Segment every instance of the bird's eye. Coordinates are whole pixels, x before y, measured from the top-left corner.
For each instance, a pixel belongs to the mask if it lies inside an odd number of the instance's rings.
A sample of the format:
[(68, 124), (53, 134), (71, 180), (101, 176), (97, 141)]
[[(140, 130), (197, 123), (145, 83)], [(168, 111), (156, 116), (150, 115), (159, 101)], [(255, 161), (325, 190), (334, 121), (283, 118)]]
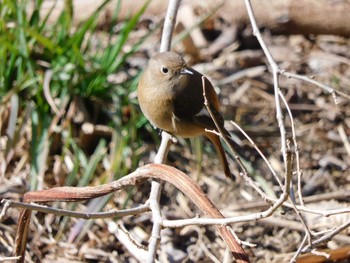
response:
[(161, 67), (161, 71), (163, 74), (167, 74), (169, 71), (167, 67), (163, 66)]

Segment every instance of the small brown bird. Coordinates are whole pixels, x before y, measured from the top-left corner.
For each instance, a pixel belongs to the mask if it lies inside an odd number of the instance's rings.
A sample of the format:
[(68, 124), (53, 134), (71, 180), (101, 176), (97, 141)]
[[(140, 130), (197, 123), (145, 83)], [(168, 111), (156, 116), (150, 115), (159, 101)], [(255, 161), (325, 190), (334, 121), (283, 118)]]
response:
[[(140, 106), (144, 114), (153, 125), (169, 133), (186, 138), (204, 135), (208, 137), (214, 145), (224, 168), (225, 175), (232, 179), (232, 176), (221, 141), (219, 136), (205, 129), (218, 131), (204, 103), (202, 77), (203, 75), (195, 70), (187, 67), (185, 62), (181, 56), (173, 52), (162, 52), (151, 58), (142, 76), (138, 86), (138, 98)], [(224, 128), (224, 120), (220, 113), (220, 105), (218, 97), (211, 83), (206, 79), (205, 85), (206, 93), (210, 108), (223, 131), (228, 138), (230, 136), (229, 132)]]

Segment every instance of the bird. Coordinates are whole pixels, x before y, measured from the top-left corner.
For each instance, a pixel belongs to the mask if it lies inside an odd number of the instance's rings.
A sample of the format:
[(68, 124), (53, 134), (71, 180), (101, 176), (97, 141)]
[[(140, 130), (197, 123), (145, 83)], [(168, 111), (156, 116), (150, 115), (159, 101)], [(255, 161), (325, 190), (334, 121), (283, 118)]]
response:
[[(159, 53), (149, 59), (149, 61), (140, 79), (137, 89), (138, 102), (143, 113), (152, 125), (173, 135), (188, 138), (200, 136), (206, 136), (213, 143), (222, 165), (226, 176), (232, 180), (235, 178), (230, 169), (227, 158), (218, 133), (219, 132), (204, 103), (205, 101), (203, 93), (203, 75), (192, 68), (188, 67), (183, 58), (177, 52), (168, 51)], [(225, 137), (230, 138), (230, 133), (224, 128), (224, 120), (220, 112), (220, 102), (217, 94), (213, 86), (209, 80), (205, 77), (205, 92), (209, 107)], [(211, 132), (213, 129), (216, 133)]]

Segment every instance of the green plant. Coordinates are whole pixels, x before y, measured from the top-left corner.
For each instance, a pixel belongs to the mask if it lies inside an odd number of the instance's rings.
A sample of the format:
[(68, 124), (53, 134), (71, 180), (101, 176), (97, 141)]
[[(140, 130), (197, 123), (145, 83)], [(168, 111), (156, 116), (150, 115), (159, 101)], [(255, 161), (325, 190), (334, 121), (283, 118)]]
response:
[[(0, 115), (5, 113), (6, 109), (13, 108), (16, 101), (19, 115), (12, 114), (12, 119), (17, 128), (27, 125), (31, 125), (31, 140), (29, 146), (31, 186), (32, 190), (39, 188), (38, 183), (48, 168), (48, 163), (52, 141), (54, 133), (59, 133), (62, 145), (58, 148), (62, 161), (69, 151), (82, 152), (76, 141), (77, 128), (65, 114), (60, 121), (53, 113), (50, 106), (45, 97), (43, 84), (44, 76), (48, 69), (52, 71), (52, 77), (49, 88), (50, 95), (55, 99), (56, 107), (65, 112), (75, 103), (85, 106), (88, 110), (84, 119), (93, 122), (103, 120), (103, 124), (112, 126), (117, 132), (113, 135), (116, 141), (115, 150), (107, 148), (106, 144), (102, 147), (106, 151), (121, 154), (118, 157), (114, 156), (112, 161), (117, 161), (118, 164), (111, 163), (112, 170), (119, 176), (136, 167), (138, 158), (131, 158), (135, 151), (129, 148), (137, 147), (141, 144), (136, 128), (142, 119), (135, 109), (135, 102), (128, 96), (135, 88), (135, 82), (132, 78), (124, 83), (116, 85), (108, 81), (108, 77), (113, 73), (124, 70), (127, 59), (135, 53), (148, 34), (138, 40), (128, 52), (123, 52), (123, 48), (147, 6), (148, 2), (130, 18), (125, 20), (117, 36), (113, 32), (113, 27), (117, 22), (120, 9), (120, 0), (115, 10), (108, 31), (100, 33), (106, 35), (105, 41), (99, 39), (97, 29), (99, 15), (104, 9), (109, 0), (104, 1), (90, 17), (75, 28), (72, 24), (73, 16), (73, 8), (72, 1), (65, 1), (65, 7), (55, 23), (48, 23), (48, 19), (54, 6), (46, 16), (42, 17), (42, 0), (34, 1), (33, 11), (28, 15), (27, 7), (28, 1), (22, 0), (15, 1), (9, 0), (4, 0), (0, 7), (0, 53), (2, 58), (0, 62)], [(89, 157), (85, 163), (73, 155), (73, 161), (80, 169), (75, 168), (71, 171), (75, 176), (89, 174), (89, 180), (79, 181), (87, 184), (91, 182), (91, 174), (95, 173), (98, 166), (88, 167)], [(19, 134), (24, 131), (18, 129), (13, 131), (13, 140), (6, 146), (12, 149), (23, 139)], [(124, 159), (126, 155), (133, 160), (132, 167), (124, 167), (120, 160)], [(130, 108), (130, 118), (125, 120), (123, 111), (126, 107)], [(17, 96), (18, 100), (11, 100), (12, 96)], [(86, 173), (85, 169), (95, 169)], [(57, 125), (62, 129), (54, 130)], [(98, 109), (97, 113), (89, 109)], [(66, 121), (66, 126), (59, 126)], [(30, 117), (24, 119), (23, 114)]]

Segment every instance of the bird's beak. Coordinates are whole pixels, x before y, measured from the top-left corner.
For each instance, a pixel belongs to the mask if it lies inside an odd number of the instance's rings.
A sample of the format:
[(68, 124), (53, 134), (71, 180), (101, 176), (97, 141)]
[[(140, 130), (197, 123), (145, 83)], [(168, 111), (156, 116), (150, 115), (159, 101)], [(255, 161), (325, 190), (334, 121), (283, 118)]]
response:
[(186, 68), (183, 68), (180, 72), (180, 74), (184, 75), (185, 74), (193, 75), (193, 72)]

